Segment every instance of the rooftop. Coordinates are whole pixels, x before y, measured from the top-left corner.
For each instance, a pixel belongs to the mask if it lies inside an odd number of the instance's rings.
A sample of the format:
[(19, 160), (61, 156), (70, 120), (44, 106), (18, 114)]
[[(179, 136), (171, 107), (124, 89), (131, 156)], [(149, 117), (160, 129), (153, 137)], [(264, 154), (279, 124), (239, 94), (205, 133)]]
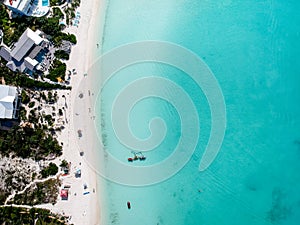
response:
[(5, 85), (0, 85), (0, 118), (3, 119), (10, 119), (15, 118), (15, 104), (14, 104), (16, 97), (17, 99), (18, 92), (16, 87), (9, 86)]
[(24, 32), (16, 43), (14, 47), (11, 52), (11, 56), (17, 60), (18, 61), (20, 61), (25, 55), (33, 46), (35, 43), (35, 45), (39, 45), (43, 40), (38, 34), (31, 30), (32, 29), (27, 28), (25, 32)]
[(8, 6), (10, 9), (14, 11), (25, 15), (28, 16), (40, 17), (46, 15), (49, 11), (50, 7), (49, 2), (49, 0), (4, 0), (4, 4)]

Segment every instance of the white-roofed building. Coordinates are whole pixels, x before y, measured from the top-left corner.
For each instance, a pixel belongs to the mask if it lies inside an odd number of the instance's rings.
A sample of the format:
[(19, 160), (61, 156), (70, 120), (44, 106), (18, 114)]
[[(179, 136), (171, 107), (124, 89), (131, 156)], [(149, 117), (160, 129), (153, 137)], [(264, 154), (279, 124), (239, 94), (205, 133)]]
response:
[(11, 51), (11, 56), (18, 61), (20, 61), (31, 48), (37, 45), (40, 45), (43, 40), (40, 36), (30, 29), (28, 27), (19, 39), (15, 44)]
[(0, 49), (0, 56), (7, 61), (6, 66), (13, 71), (17, 71), (30, 73), (35, 70), (36, 66), (38, 65), (42, 58), (42, 56), (45, 52), (47, 48), (49, 41), (41, 37), (43, 34), (42, 32), (38, 30), (34, 32), (28, 27), (15, 44), (10, 48), (6, 46), (2, 46)]
[(49, 0), (4, 0), (3, 4), (4, 3), (12, 12), (22, 15), (38, 17), (44, 16), (45, 15), (49, 12), (50, 8)]
[(16, 119), (18, 115), (19, 107), (20, 104), (19, 99), (19, 93), (17, 88), (12, 86), (2, 85), (0, 85), (0, 119)]

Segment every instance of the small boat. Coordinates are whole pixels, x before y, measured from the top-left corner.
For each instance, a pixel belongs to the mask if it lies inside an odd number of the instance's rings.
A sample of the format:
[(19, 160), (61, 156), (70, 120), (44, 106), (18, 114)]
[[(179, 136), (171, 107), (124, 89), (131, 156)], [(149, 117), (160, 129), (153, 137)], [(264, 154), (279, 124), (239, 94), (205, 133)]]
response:
[(146, 157), (141, 153), (143, 152), (139, 152), (140, 156), (138, 157), (140, 161), (142, 161), (146, 160)]
[(130, 209), (131, 209), (131, 204), (128, 200), (127, 204), (127, 208)]
[[(135, 155), (133, 157), (129, 157), (128, 160), (128, 162), (132, 162), (138, 160), (142, 161), (146, 160), (146, 157), (140, 152), (137, 153), (133, 151), (131, 152)], [(137, 155), (138, 153), (139, 155), (140, 156)]]
[(141, 156), (140, 155), (139, 160), (142, 161), (146, 160), (146, 157), (145, 156)]

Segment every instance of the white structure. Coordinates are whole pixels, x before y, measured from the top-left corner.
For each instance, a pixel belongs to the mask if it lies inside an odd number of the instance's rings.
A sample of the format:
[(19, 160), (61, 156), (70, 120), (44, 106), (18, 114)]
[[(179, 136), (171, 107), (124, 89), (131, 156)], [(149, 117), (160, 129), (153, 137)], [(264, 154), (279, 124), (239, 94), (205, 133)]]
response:
[(4, 85), (0, 85), (0, 119), (16, 119), (18, 114), (19, 106), (20, 102), (19, 101), (19, 94), (17, 88), (15, 87)]
[(38, 58), (40, 58), (38, 54), (43, 54), (42, 50), (46, 48), (49, 44), (48, 40), (44, 39), (40, 36), (41, 32), (38, 30), (35, 32), (28, 28), (21, 36), (18, 41), (14, 44), (12, 48), (10, 48), (3, 46), (0, 49), (0, 56), (6, 60), (7, 62), (6, 66), (13, 71), (28, 72), (33, 71), (39, 63)]
[(50, 8), (49, 0), (4, 0), (4, 4), (13, 12), (22, 15), (30, 16), (39, 17), (46, 15), (49, 12)]

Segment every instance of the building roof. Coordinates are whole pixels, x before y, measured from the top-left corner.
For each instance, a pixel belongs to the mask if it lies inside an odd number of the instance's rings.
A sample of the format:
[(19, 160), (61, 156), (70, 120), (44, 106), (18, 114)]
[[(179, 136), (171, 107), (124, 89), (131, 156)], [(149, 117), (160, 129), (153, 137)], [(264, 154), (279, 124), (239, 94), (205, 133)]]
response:
[(10, 61), (11, 60), (10, 49), (9, 49), (4, 46), (0, 47), (0, 56), (6, 60), (6, 61)]
[(4, 4), (13, 8), (15, 8), (25, 13), (29, 10), (28, 9), (32, 4), (31, 5), (31, 0), (7, 0), (3, 2), (5, 3)]
[(32, 47), (35, 43), (35, 45), (39, 45), (43, 40), (38, 34), (34, 32), (29, 28), (26, 29), (26, 30), (21, 36), (18, 41), (19, 42), (16, 42), (14, 47), (11, 52), (11, 56), (17, 60), (18, 61), (20, 61)]
[(32, 71), (33, 71), (34, 67), (38, 64), (38, 61), (29, 57), (26, 57), (24, 60), (24, 64), (26, 67), (27, 68)]
[(4, 0), (4, 4), (5, 4), (12, 7), (17, 8), (22, 0)]
[(31, 16), (40, 17), (45, 15), (49, 12), (50, 8), (49, 1), (47, 3), (49, 4), (45, 4), (45, 0), (4, 0), (4, 4), (8, 6), (10, 9), (19, 13), (26, 14), (24, 15)]
[[(12, 60), (10, 61), (5, 65), (11, 70), (14, 71), (18, 70), (17, 69), (17, 67), (14, 61)], [(21, 72), (23, 72), (22, 70)]]
[(5, 118), (10, 119), (14, 118), (14, 102), (18, 92), (17, 93), (17, 88), (15, 87), (4, 85), (0, 85), (0, 118), (4, 119)]
[(36, 46), (35, 46), (33, 50), (30, 52), (29, 57), (33, 59), (36, 57), (43, 48), (44, 47), (42, 47), (38, 45)]

